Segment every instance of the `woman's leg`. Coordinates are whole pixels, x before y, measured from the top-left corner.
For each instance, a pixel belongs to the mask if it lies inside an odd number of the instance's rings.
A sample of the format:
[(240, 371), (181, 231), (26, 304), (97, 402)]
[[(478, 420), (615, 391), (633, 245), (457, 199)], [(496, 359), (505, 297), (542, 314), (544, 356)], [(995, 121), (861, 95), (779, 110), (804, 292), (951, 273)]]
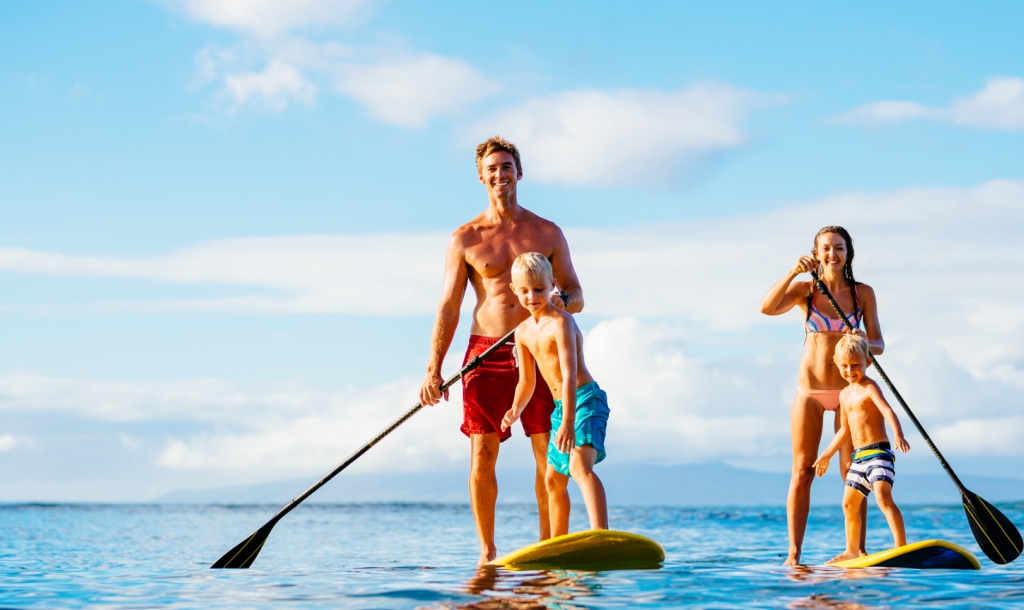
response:
[(784, 565), (797, 565), (799, 561), (809, 512), (811, 484), (814, 478), (813, 464), (816, 459), (822, 432), (824, 410), (818, 400), (797, 393), (791, 411), (791, 422), (793, 457), (792, 474), (787, 499), (787, 517), (789, 537), (789, 553)]
[[(845, 482), (847, 474), (852, 464), (852, 456), (854, 448), (852, 443), (852, 439), (848, 437), (844, 444), (840, 447), (839, 456), (839, 473), (843, 481)], [(860, 509), (859, 550), (862, 554), (866, 554), (866, 549), (865, 545), (867, 528), (867, 502), (863, 502)], [(841, 424), (841, 418), (838, 408), (835, 412), (834, 428), (837, 432)]]

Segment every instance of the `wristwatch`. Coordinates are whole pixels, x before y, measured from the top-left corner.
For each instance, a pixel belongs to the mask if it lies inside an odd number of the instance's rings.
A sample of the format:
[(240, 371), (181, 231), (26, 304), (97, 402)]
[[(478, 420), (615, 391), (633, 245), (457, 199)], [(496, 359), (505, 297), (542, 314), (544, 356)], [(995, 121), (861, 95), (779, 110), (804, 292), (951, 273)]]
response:
[(565, 307), (567, 307), (571, 299), (569, 293), (568, 293), (564, 291), (560, 291), (559, 294), (563, 301)]

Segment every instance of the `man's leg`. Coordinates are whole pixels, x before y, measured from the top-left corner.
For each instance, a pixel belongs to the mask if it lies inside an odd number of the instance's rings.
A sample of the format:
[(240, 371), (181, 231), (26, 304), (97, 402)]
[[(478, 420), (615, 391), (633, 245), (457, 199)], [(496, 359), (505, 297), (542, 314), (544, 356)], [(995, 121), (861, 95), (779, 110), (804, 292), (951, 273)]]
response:
[(591, 530), (608, 529), (608, 515), (606, 495), (603, 485), (598, 476), (592, 470), (597, 457), (597, 451), (592, 445), (576, 446), (570, 454), (570, 472), (579, 485), (582, 493), (587, 510)]
[(567, 489), (569, 477), (556, 471), (553, 466), (547, 465), (545, 480), (549, 503), (549, 512), (551, 523), (550, 527), (552, 536), (560, 536), (568, 533), (570, 508), (570, 499)]
[(471, 467), (469, 481), (470, 498), (481, 546), (480, 564), (486, 563), (496, 558), (497, 554), (494, 537), (495, 508), (498, 490), (495, 466), (499, 450), (500, 442), (498, 433), (471, 434)]
[(547, 468), (546, 454), (550, 435), (549, 433), (530, 434), (531, 443), (536, 466), (535, 483), (535, 493), (538, 506), (539, 528), (539, 540), (545, 540), (551, 537), (551, 531), (548, 506), (548, 495), (545, 480), (545, 475)]

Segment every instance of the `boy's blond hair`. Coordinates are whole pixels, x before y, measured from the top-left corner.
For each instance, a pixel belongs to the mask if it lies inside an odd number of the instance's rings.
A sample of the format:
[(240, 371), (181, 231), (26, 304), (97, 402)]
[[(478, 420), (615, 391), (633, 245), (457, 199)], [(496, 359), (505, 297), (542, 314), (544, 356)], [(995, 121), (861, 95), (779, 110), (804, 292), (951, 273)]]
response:
[(553, 283), (553, 271), (549, 260), (542, 254), (535, 252), (528, 252), (518, 256), (513, 263), (512, 268), (512, 272), (513, 278), (518, 274), (525, 275), (528, 279), (545, 281)]
[(870, 363), (872, 359), (868, 342), (863, 336), (847, 334), (840, 339), (835, 348), (835, 354), (834, 359), (838, 359), (840, 356), (849, 357), (855, 355), (863, 357), (866, 362)]
[(476, 161), (478, 169), (478, 173), (482, 173), (482, 162), (485, 157), (495, 152), (506, 152), (512, 155), (516, 168), (517, 172), (522, 173), (522, 168), (520, 154), (516, 146), (512, 143), (499, 135), (496, 135), (477, 146), (476, 151)]

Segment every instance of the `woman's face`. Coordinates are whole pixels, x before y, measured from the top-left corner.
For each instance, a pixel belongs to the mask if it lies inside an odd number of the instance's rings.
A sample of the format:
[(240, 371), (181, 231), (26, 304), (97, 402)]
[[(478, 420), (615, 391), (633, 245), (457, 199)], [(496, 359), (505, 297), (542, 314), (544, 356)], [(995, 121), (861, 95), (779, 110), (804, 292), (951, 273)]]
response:
[(825, 233), (818, 236), (816, 246), (816, 257), (822, 266), (823, 270), (827, 270), (836, 275), (841, 275), (847, 259), (847, 250), (846, 243), (842, 236), (836, 233)]

